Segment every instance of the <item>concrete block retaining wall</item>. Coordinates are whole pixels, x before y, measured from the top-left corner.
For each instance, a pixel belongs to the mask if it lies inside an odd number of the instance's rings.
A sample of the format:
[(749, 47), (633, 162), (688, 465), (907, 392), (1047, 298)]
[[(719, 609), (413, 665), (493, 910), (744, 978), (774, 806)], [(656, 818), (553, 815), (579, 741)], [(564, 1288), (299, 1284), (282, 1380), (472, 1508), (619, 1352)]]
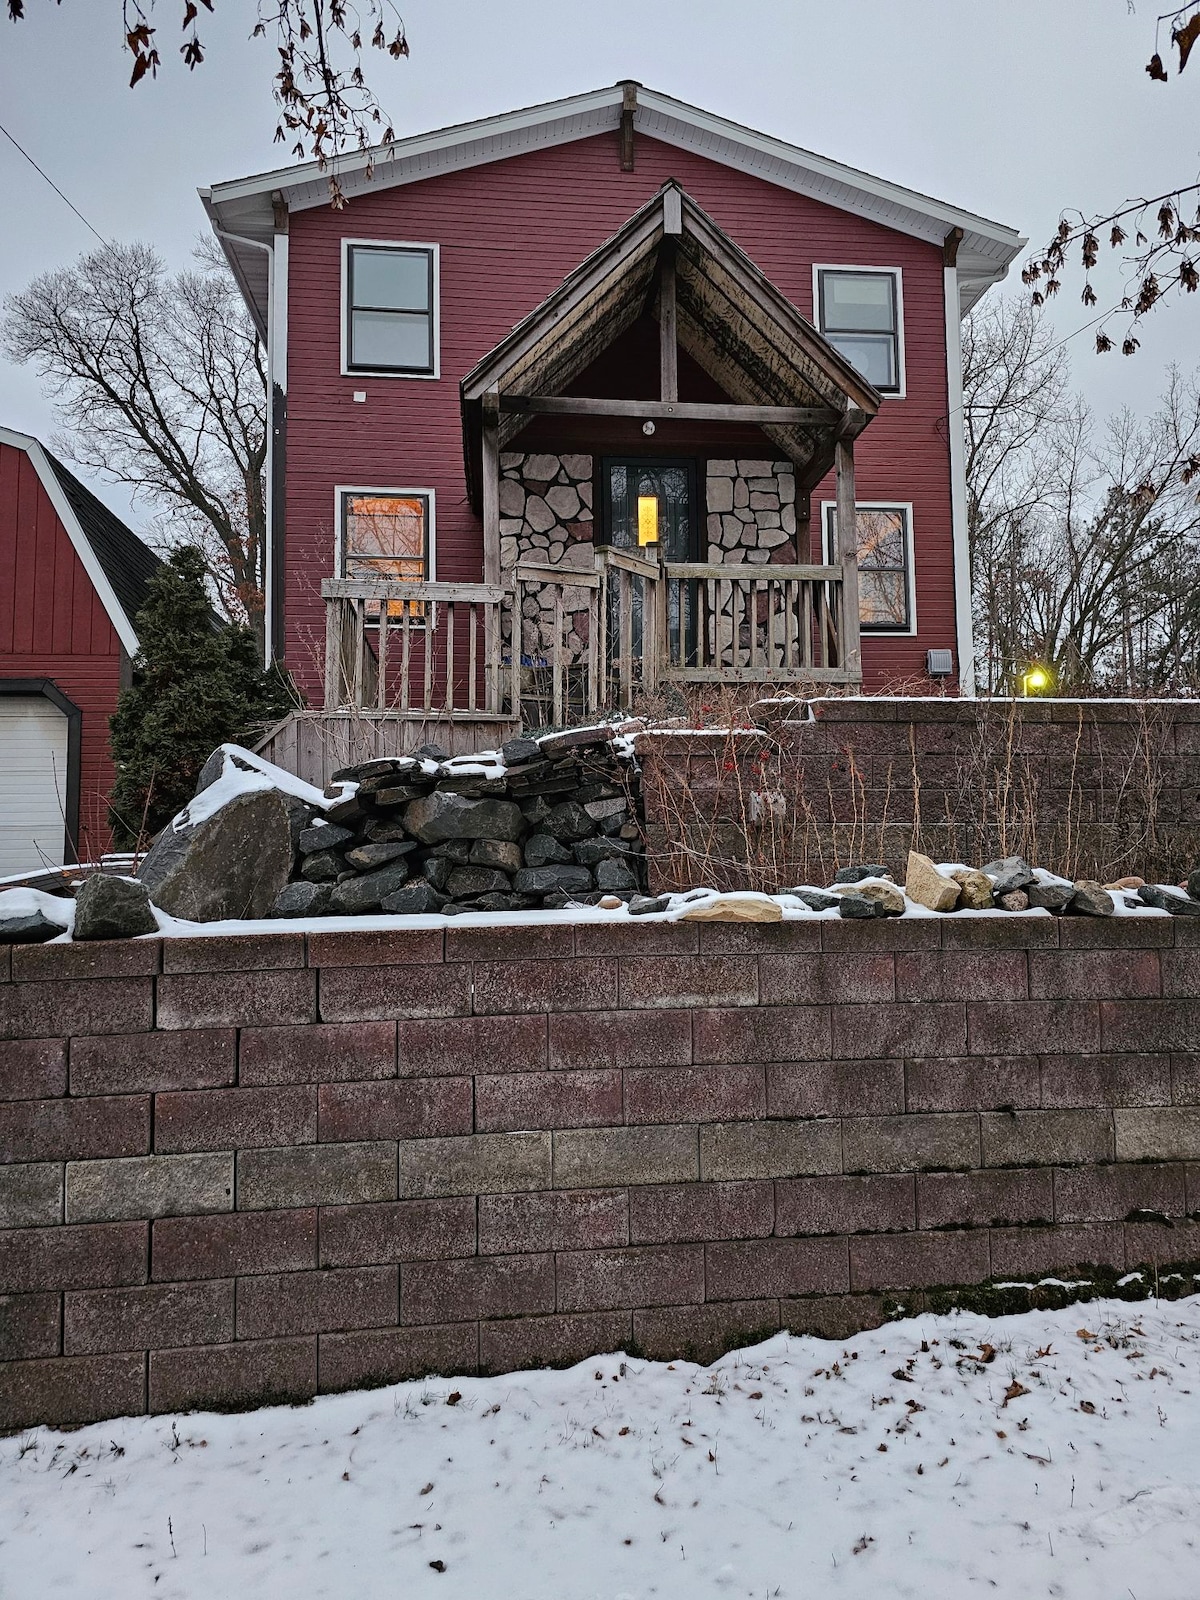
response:
[(0, 1427), (76, 1422), (150, 1410), (241, 1406), (439, 1373), (499, 1372), (624, 1347), (658, 1357), (711, 1354), (780, 1327), (840, 1334), (882, 1318), (887, 1296), (1098, 1265), (1115, 1269), (1200, 1258), (1199, 934), (1195, 922), (1149, 917), (1111, 921), (1008, 917), (760, 925), (595, 923), (139, 941), (0, 949)]

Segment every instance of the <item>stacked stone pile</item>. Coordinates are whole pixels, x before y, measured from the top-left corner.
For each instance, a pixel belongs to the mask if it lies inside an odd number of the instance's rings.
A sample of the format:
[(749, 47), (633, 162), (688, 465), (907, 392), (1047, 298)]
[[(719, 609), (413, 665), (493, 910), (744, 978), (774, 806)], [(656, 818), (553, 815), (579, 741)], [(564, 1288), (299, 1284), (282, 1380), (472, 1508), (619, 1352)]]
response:
[(631, 899), (645, 882), (641, 831), (631, 799), (629, 764), (615, 753), (611, 728), (593, 728), (510, 742), (499, 752), (454, 761), (432, 746), (413, 756), (372, 761), (337, 773), (328, 792), (333, 804), (299, 833), (297, 870), (275, 900), (273, 914), (279, 917), (326, 915), (514, 910)]

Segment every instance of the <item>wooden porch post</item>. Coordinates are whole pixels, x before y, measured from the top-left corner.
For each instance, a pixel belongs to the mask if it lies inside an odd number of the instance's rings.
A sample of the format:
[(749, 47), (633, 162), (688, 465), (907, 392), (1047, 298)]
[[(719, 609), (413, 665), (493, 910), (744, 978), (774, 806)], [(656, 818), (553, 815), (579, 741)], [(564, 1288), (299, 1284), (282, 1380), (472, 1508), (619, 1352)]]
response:
[[(481, 464), (483, 540), (483, 574), (485, 583), (498, 585), (501, 580), (499, 493), (499, 385), (493, 385), (482, 395)], [(484, 669), (484, 695), (487, 712), (497, 714), (501, 709), (500, 665), (501, 651), (501, 606), (489, 606), (485, 608)], [(513, 619), (513, 660), (519, 656), (519, 618), (514, 604)], [(518, 717), (519, 709), (514, 701), (511, 714)]]
[(675, 257), (673, 245), (665, 239), (661, 251), (659, 317), (660, 349), (660, 399), (664, 402), (676, 402), (678, 398), (678, 376)]
[(861, 681), (858, 554), (857, 550), (855, 473), (852, 437), (838, 437), (835, 447), (837, 554), (842, 570), (841, 666), (853, 680)]

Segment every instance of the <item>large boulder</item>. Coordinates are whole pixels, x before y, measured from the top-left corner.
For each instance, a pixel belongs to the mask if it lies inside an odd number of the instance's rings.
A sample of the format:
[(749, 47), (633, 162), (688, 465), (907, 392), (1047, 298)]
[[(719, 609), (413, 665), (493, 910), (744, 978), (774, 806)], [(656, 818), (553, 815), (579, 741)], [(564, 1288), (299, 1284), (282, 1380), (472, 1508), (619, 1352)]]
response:
[(410, 802), (404, 811), (403, 820), (406, 831), (424, 844), (435, 844), (454, 839), (488, 839), (516, 842), (528, 827), (519, 807), (514, 802), (490, 798), (474, 799), (465, 796), (436, 790), (428, 795)]
[(89, 877), (78, 891), (72, 937), (77, 941), (117, 939), (157, 933), (158, 925), (145, 884), (135, 879), (98, 873)]
[(929, 857), (911, 850), (908, 856), (904, 892), (910, 901), (936, 912), (948, 912), (954, 910), (960, 901), (962, 890), (958, 882), (941, 872)]
[(270, 787), (241, 792), (213, 811), (201, 810), (200, 821), (189, 820), (190, 808), (162, 831), (138, 870), (138, 877), (157, 907), (175, 917), (199, 922), (267, 918), (291, 876), (299, 835), (309, 822), (313, 810), (303, 799)]

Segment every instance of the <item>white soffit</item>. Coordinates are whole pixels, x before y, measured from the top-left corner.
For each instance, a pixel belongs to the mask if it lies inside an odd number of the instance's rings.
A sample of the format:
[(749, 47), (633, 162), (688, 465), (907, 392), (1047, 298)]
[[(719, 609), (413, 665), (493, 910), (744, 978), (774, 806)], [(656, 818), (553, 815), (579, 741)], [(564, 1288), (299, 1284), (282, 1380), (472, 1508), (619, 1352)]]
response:
[[(638, 132), (940, 247), (952, 227), (964, 230), (958, 256), (961, 308), (965, 312), (991, 284), (1000, 281), (1027, 240), (1007, 227), (639, 86), (634, 126)], [(623, 84), (397, 141), (393, 145), (340, 158), (324, 171), (314, 161), (215, 186), (200, 195), (216, 230), (269, 243), (273, 233), (273, 196), (280, 197), (291, 211), (329, 204), (329, 176), (334, 172), (346, 197), (394, 187), (616, 130), (620, 124)], [(263, 252), (223, 240), (237, 276), (257, 318), (265, 323), (268, 268)]]

